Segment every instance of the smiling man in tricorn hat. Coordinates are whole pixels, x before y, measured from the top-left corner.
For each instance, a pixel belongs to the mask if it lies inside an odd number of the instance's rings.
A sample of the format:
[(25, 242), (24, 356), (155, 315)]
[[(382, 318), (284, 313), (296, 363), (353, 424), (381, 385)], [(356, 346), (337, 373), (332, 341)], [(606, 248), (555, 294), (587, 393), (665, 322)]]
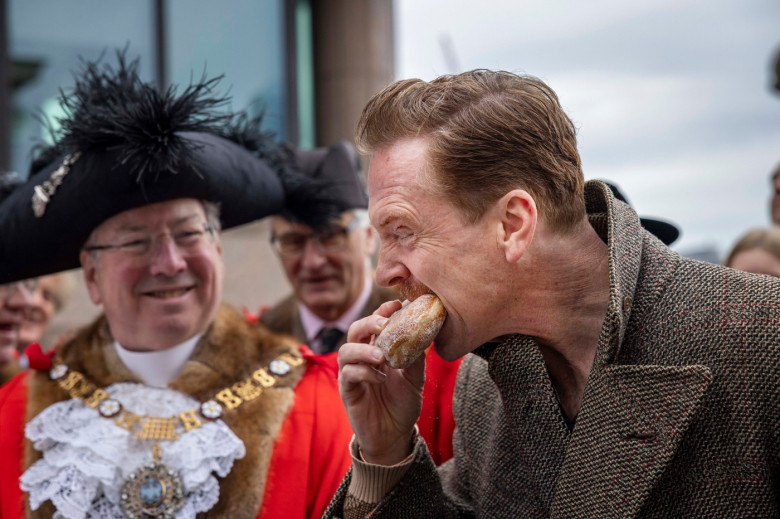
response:
[(138, 79), (136, 62), (127, 64), (120, 53), (118, 67), (87, 64), (65, 106), (62, 137), (33, 164), (30, 178), (0, 203), (0, 284), (81, 266), (92, 302), (102, 305), (104, 314), (60, 347), (52, 359), (39, 351), (30, 372), (20, 375), (0, 390), (0, 450), (4, 455), (0, 477), (0, 517), (60, 517), (318, 517), (349, 465), (346, 447), (351, 432), (339, 404), (333, 373), (306, 354), (305, 348), (246, 320), (221, 301), (224, 270), (219, 230), (285, 210), (297, 211), (301, 219), (319, 220), (316, 186), (289, 170), (283, 152), (248, 125), (216, 110), (225, 100), (211, 97), (215, 81), (202, 81), (177, 95), (174, 89), (161, 94)]

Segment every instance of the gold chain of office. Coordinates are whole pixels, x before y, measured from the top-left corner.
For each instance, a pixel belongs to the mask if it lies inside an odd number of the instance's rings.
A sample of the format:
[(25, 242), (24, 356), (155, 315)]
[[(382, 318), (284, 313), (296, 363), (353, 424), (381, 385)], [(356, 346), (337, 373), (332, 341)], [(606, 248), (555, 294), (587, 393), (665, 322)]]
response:
[(115, 424), (133, 434), (137, 440), (163, 441), (176, 441), (180, 435), (199, 428), (206, 422), (214, 421), (220, 418), (225, 410), (236, 409), (245, 402), (253, 400), (275, 385), (280, 378), (290, 373), (292, 367), (300, 365), (304, 359), (284, 352), (269, 363), (268, 369), (259, 368), (246, 378), (220, 390), (211, 400), (201, 403), (199, 407), (168, 417), (157, 417), (136, 414), (124, 408), (120, 402), (114, 399), (103, 389), (95, 385), (80, 372), (70, 369), (64, 364), (56, 364), (50, 371), (49, 376), (53, 380), (74, 399), (82, 399), (86, 405), (98, 411), (102, 417), (113, 420)]

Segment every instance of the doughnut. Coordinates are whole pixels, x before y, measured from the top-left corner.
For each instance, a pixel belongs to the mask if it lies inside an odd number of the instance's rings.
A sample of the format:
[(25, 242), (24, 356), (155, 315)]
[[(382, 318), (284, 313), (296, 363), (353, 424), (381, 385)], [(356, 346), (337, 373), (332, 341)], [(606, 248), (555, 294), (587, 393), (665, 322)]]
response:
[(389, 366), (396, 369), (405, 368), (412, 364), (426, 349), (437, 335), (446, 317), (446, 310), (438, 297), (432, 294), (425, 294), (418, 297), (413, 301), (408, 302), (400, 309), (391, 315), (385, 327), (375, 339), (374, 344), (382, 350)]

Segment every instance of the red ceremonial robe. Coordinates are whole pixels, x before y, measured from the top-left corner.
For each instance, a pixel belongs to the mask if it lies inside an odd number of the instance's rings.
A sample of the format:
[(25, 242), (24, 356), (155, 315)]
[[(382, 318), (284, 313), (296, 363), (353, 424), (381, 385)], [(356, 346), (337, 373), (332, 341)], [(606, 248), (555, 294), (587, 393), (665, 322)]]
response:
[[(301, 346), (306, 362), (305, 373), (294, 388), (294, 403), (284, 418), (280, 431), (275, 441), (265, 480), (265, 487), (257, 517), (265, 519), (307, 519), (320, 518), (352, 462), (347, 448), (352, 435), (338, 391), (337, 375), (332, 366)], [(25, 443), (24, 430), (28, 405), (28, 385), (33, 373), (28, 371), (20, 374), (0, 389), (0, 519), (19, 519), (25, 517), (26, 499), (19, 486), (19, 479), (25, 468)], [(221, 497), (239, 500), (248, 498), (242, 495), (229, 496), (231, 489), (220, 484)]]

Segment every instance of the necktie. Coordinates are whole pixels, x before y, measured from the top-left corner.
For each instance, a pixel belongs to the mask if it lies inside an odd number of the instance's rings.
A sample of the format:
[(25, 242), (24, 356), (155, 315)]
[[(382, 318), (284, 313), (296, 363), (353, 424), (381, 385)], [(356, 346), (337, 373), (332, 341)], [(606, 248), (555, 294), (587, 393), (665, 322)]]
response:
[(322, 346), (321, 353), (328, 353), (336, 351), (339, 342), (344, 334), (342, 331), (335, 327), (333, 328), (323, 328), (320, 332), (319, 336)]

